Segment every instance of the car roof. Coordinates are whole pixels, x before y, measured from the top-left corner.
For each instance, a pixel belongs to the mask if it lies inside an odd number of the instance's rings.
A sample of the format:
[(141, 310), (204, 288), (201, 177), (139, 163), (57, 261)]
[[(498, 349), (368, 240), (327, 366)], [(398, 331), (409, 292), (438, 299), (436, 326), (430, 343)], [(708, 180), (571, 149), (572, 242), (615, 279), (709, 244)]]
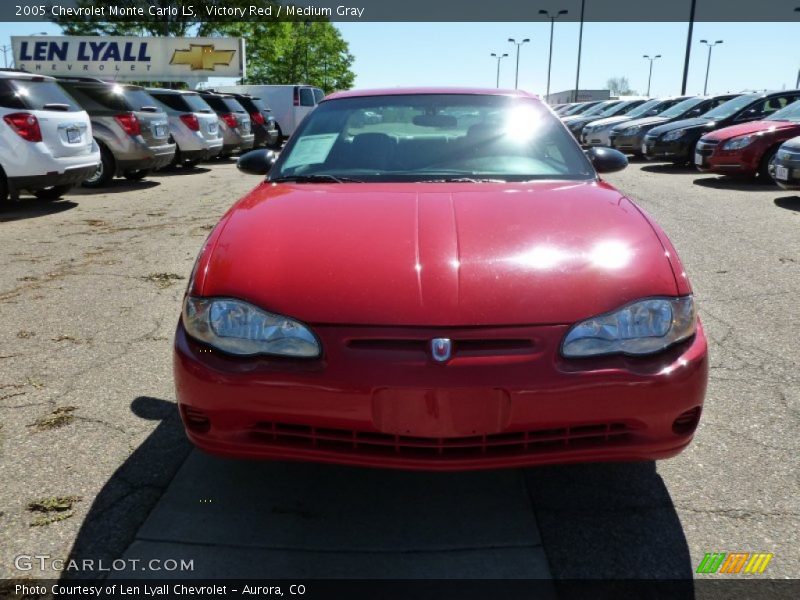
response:
[(149, 87), (144, 89), (149, 93), (171, 94), (176, 95), (180, 95), (193, 94), (198, 95), (198, 92), (195, 90), (179, 90), (167, 88), (151, 88)]
[(478, 95), (511, 96), (529, 98), (539, 100), (538, 96), (522, 90), (514, 90), (490, 88), (444, 87), (411, 87), (405, 88), (400, 87), (396, 88), (359, 89), (336, 92), (328, 96), (324, 100), (359, 97), (397, 95)]
[(7, 79), (22, 79), (42, 81), (56, 81), (53, 77), (36, 73), (32, 73), (24, 70), (9, 68), (0, 68), (0, 78)]

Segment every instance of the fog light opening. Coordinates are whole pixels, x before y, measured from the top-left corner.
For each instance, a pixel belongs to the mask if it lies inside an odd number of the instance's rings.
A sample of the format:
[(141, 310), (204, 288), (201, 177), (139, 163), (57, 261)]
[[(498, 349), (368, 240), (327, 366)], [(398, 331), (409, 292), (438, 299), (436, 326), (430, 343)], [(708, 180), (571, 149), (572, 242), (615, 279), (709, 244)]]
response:
[(210, 429), (210, 421), (204, 412), (192, 407), (182, 404), (180, 408), (183, 418), (185, 424), (188, 429), (194, 432), (201, 433), (207, 433)]
[(694, 432), (699, 422), (701, 414), (702, 407), (697, 406), (682, 413), (673, 421), (672, 429), (675, 434), (682, 435), (686, 435)]

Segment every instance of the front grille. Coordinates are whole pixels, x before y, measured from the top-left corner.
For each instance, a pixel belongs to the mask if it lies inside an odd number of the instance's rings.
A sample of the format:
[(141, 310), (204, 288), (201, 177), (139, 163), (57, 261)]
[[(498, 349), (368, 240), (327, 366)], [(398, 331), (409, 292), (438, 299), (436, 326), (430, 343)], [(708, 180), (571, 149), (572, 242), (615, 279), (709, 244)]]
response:
[[(473, 338), (452, 339), (453, 356), (475, 356), (499, 354), (516, 354), (531, 353), (535, 351), (533, 339), (515, 339), (491, 338), (487, 339)], [(431, 339), (415, 338), (357, 338), (346, 341), (347, 348), (373, 352), (378, 351), (399, 351), (414, 352), (426, 356), (430, 354), (429, 345)]]
[(705, 156), (711, 156), (719, 143), (719, 140), (703, 140), (701, 139), (696, 146), (696, 150), (700, 155)]
[(451, 438), (433, 438), (405, 436), (379, 432), (369, 432), (343, 429), (321, 428), (303, 425), (268, 422), (259, 422), (249, 432), (251, 440), (265, 444), (351, 454), (366, 454), (390, 456), (451, 459), (505, 455), (533, 454), (571, 449), (579, 449), (623, 443), (633, 436), (633, 428), (627, 424), (620, 422), (581, 425), (516, 432)]

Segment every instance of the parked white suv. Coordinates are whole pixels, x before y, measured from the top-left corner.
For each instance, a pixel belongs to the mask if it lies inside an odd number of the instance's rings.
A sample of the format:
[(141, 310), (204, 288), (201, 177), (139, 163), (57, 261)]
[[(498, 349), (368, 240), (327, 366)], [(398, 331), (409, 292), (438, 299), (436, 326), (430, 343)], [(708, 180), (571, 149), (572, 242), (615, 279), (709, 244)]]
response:
[(93, 175), (100, 160), (100, 151), (93, 139), (89, 115), (52, 78), (15, 70), (0, 70), (0, 183), (0, 202), (10, 196), (15, 200), (24, 189), (31, 192), (39, 199), (57, 199), (72, 187)]

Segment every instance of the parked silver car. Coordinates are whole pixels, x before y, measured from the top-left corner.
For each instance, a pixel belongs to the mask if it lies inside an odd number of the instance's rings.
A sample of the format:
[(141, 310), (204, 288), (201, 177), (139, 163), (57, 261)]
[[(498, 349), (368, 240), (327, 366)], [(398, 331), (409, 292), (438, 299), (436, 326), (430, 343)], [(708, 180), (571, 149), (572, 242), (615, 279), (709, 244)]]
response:
[(167, 115), (146, 92), (143, 87), (110, 83), (90, 78), (58, 79), (60, 85), (72, 96), (89, 115), (94, 137), (100, 147), (101, 161), (95, 174), (82, 183), (86, 187), (100, 187), (108, 184), (115, 175), (121, 175), (131, 180), (141, 179), (151, 171), (167, 165), (172, 161), (177, 146), (171, 142)]
[(177, 147), (172, 164), (193, 167), (200, 161), (216, 157), (223, 149), (223, 139), (220, 130), (218, 116), (205, 100), (197, 92), (156, 88), (147, 88), (147, 92), (158, 101), (168, 116), (170, 132)]
[(243, 106), (232, 95), (205, 91), (201, 91), (199, 95), (212, 107), (219, 119), (219, 126), (223, 139), (223, 146), (220, 156), (228, 156), (234, 152), (242, 152), (253, 148), (255, 140), (251, 127), (251, 118)]
[(653, 117), (673, 106), (689, 98), (689, 95), (664, 99), (651, 99), (626, 114), (595, 121), (584, 127), (582, 134), (584, 144), (588, 146), (610, 146), (610, 131), (619, 124), (642, 118)]

